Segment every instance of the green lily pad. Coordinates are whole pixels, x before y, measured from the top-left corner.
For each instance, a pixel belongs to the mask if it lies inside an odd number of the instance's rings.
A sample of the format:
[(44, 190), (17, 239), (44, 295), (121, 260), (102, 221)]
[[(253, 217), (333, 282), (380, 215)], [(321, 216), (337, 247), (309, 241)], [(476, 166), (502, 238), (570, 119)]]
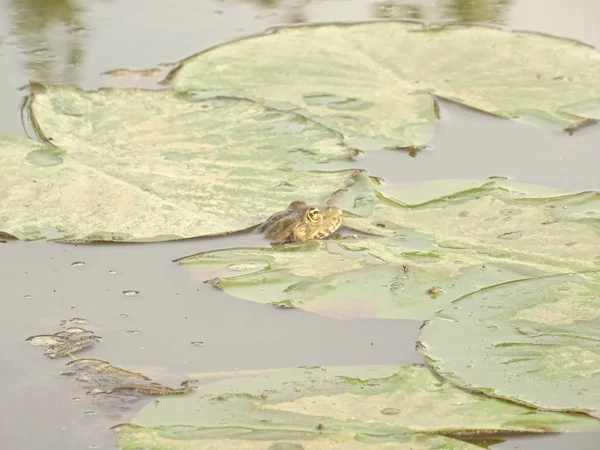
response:
[[(433, 192), (440, 192), (438, 183), (427, 182), (412, 187), (413, 192), (396, 189), (381, 190), (373, 201), (370, 214), (365, 217), (346, 217), (343, 224), (357, 230), (382, 236), (403, 238), (408, 231), (417, 230), (441, 247), (475, 252), (492, 260), (526, 264), (548, 273), (593, 270), (600, 269), (600, 196), (598, 192), (587, 192), (565, 195), (549, 190), (546, 196), (542, 194), (545, 190), (539, 187), (519, 184), (503, 180), (495, 180), (433, 198), (424, 195)], [(421, 203), (408, 203), (402, 200), (406, 198), (421, 197)], [(426, 194), (419, 195), (420, 190)]]
[(526, 407), (467, 393), (435, 378), (427, 368), (420, 366), (372, 366), (368, 367), (300, 368), (283, 370), (251, 377), (224, 380), (204, 385), (191, 395), (162, 398), (159, 403), (145, 406), (131, 424), (119, 427), (119, 442), (122, 449), (147, 448), (156, 449), (227, 448), (295, 449), (306, 448), (361, 448), (440, 449), (471, 448), (470, 444), (439, 436), (434, 433), (469, 435), (485, 432), (532, 432), (577, 431), (598, 429), (600, 422), (587, 417), (548, 412), (536, 412)]
[(218, 46), (184, 60), (167, 79), (175, 89), (201, 92), (208, 96), (217, 93), (248, 97), (284, 111), (293, 110), (342, 133), (348, 146), (365, 150), (401, 146), (420, 146), (429, 143), (434, 133), (436, 109), (432, 95), (443, 97), (504, 118), (557, 129), (579, 125), (583, 119), (600, 117), (600, 87), (596, 81), (600, 69), (600, 53), (590, 46), (574, 41), (528, 32), (509, 32), (491, 27), (460, 25), (425, 25), (416, 22), (386, 21), (349, 24), (327, 24), (278, 29), (274, 32)]
[(343, 318), (364, 317), (426, 319), (454, 299), (493, 284), (535, 276), (546, 273), (531, 267), (508, 262), (495, 262), (474, 252), (439, 248), (416, 234), (406, 241), (386, 238), (363, 238), (307, 242), (269, 248), (245, 248), (211, 251), (178, 260), (182, 266), (203, 279), (216, 275), (220, 277), (212, 280), (217, 287), (238, 298), (285, 307), (296, 307), (327, 316)]
[[(141, 448), (149, 450), (193, 450), (198, 449), (198, 440), (202, 438), (201, 449), (212, 450), (342, 450), (382, 449), (405, 450), (477, 450), (481, 447), (442, 436), (434, 436), (410, 434), (399, 434), (394, 436), (382, 438), (356, 432), (350, 432), (346, 434), (338, 433), (332, 436), (313, 433), (292, 432), (278, 433), (257, 433), (252, 431), (238, 430), (218, 430), (214, 432), (210, 430), (202, 430), (201, 434), (195, 434), (193, 439), (186, 437), (180, 438), (181, 431), (177, 429), (144, 429), (138, 430), (131, 428), (121, 437), (120, 448), (124, 450), (136, 450)], [(183, 433), (192, 431), (186, 428)]]
[(339, 145), (337, 134), (292, 113), (281, 113), (246, 100), (225, 98), (199, 99), (193, 96), (164, 91), (148, 91), (133, 89), (105, 89), (90, 93), (70, 87), (36, 85), (31, 106), (32, 121), (38, 132), (56, 147), (47, 147), (1, 135), (0, 140), (0, 160), (4, 175), (0, 181), (0, 230), (22, 239), (48, 239), (138, 241), (154, 241), (231, 233), (256, 225), (300, 196), (308, 202), (322, 203), (332, 191), (349, 186), (360, 175), (360, 171), (328, 171), (325, 163), (331, 159), (350, 158), (349, 152)]
[(465, 296), (434, 316), (424, 327), (419, 346), (436, 372), (457, 385), (515, 402), (550, 410), (581, 412), (600, 418), (600, 271), (581, 274), (568, 274), (507, 283)]

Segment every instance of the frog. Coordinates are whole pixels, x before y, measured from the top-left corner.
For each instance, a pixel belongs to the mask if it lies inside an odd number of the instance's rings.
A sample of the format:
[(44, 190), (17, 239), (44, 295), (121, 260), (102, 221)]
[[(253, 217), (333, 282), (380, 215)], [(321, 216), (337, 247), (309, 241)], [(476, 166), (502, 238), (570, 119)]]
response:
[(327, 205), (318, 206), (306, 204), (306, 202), (297, 200), (290, 203), (287, 208), (272, 215), (264, 222), (257, 227), (258, 231), (265, 234), (272, 244), (279, 244), (303, 241), (322, 239), (327, 238), (333, 235), (341, 225), (342, 221), (342, 210), (338, 207)]

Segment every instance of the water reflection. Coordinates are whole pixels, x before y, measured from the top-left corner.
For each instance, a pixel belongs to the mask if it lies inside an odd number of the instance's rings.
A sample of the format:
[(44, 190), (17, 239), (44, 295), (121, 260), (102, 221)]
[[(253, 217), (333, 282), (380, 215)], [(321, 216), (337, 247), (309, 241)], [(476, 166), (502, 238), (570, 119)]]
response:
[(514, 0), (438, 0), (433, 3), (422, 1), (383, 0), (375, 3), (372, 12), (373, 16), (379, 18), (402, 18), (432, 21), (451, 21), (505, 24), (507, 13)]
[(444, 19), (463, 22), (469, 22), (506, 23), (506, 13), (513, 0), (440, 0), (440, 9)]
[(376, 2), (373, 6), (373, 16), (377, 18), (388, 19), (394, 18), (411, 19), (421, 20), (424, 19), (424, 8), (420, 5), (395, 1), (386, 1)]
[(306, 6), (312, 0), (246, 0), (256, 4), (262, 8), (270, 10), (278, 10), (281, 14), (281, 22), (286, 23), (303, 23), (308, 21), (308, 17), (306, 11)]
[(12, 24), (11, 34), (16, 38), (20, 52), (24, 56), (26, 68), (29, 78), (39, 81), (76, 83), (78, 79), (77, 70), (83, 58), (83, 51), (84, 29), (80, 20), (81, 8), (75, 0), (11, 0), (12, 13), (11, 18)]

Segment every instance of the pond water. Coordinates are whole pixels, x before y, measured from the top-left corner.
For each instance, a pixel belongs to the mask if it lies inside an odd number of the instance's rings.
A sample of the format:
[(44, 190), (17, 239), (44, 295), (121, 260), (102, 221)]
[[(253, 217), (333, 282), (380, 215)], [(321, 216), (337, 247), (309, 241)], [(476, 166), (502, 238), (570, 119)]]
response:
[[(172, 263), (173, 259), (206, 250), (264, 243), (258, 236), (243, 234), (224, 238), (144, 245), (72, 245), (38, 242), (0, 244), (0, 289), (3, 312), (0, 316), (0, 397), (4, 406), (0, 411), (0, 435), (5, 448), (49, 449), (115, 448), (115, 434), (108, 427), (128, 420), (142, 404), (100, 404), (85, 396), (81, 386), (60, 374), (65, 371), (64, 360), (50, 360), (24, 340), (30, 335), (59, 331), (59, 321), (76, 317), (86, 318), (88, 326), (104, 338), (100, 346), (81, 354), (149, 374), (156, 381), (175, 387), (190, 374), (312, 365), (411, 363), (423, 361), (413, 349), (420, 323), (400, 320), (334, 320), (298, 310), (281, 310), (233, 298), (203, 283)], [(0, 131), (25, 136), (18, 107), (24, 94), (18, 89), (31, 80), (76, 84), (84, 88), (130, 85), (153, 88), (155, 80), (111, 77), (101, 73), (117, 68), (144, 69), (176, 61), (204, 49), (282, 23), (359, 20), (381, 17), (412, 17), (430, 20), (455, 19), (484, 21), (564, 36), (600, 46), (600, 4), (595, 0), (505, 0), (374, 2), (365, 0), (291, 1), (198, 1), (97, 0), (0, 0)], [(431, 150), (412, 158), (404, 153), (380, 152), (361, 159), (361, 166), (391, 182), (406, 182), (437, 178), (484, 178), (495, 174), (571, 190), (600, 189), (597, 171), (600, 161), (597, 148), (600, 126), (591, 126), (570, 136), (496, 119), (443, 101), (440, 120)], [(568, 435), (510, 439), (492, 449), (526, 449), (597, 448), (598, 435)], [(140, 291), (136, 296), (122, 295), (127, 289)]]

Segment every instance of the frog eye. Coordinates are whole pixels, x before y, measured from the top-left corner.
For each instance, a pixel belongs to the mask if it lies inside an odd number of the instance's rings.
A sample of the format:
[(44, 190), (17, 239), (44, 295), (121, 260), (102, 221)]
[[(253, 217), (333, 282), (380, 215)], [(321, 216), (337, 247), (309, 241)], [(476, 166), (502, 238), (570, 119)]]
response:
[(310, 208), (307, 213), (307, 217), (313, 222), (317, 222), (321, 220), (321, 215), (320, 211), (316, 208)]

